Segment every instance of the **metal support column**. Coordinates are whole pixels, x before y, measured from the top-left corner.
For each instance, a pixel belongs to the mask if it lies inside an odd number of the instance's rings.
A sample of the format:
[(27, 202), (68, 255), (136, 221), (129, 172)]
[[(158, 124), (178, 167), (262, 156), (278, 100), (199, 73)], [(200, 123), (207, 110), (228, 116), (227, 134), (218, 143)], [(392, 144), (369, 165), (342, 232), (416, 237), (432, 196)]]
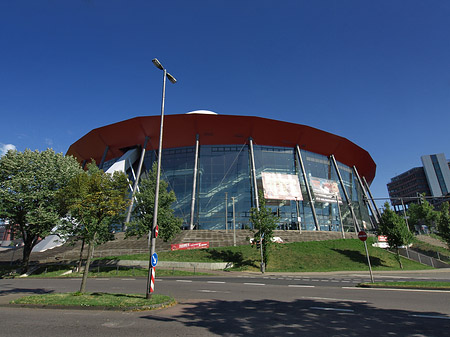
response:
[(198, 165), (199, 145), (199, 136), (197, 133), (196, 137), (195, 156), (194, 164), (193, 177), (192, 197), (191, 199), (191, 203), (190, 222), (189, 229), (192, 230), (194, 229), (194, 218), (195, 202), (197, 179)]
[(257, 184), (256, 173), (254, 155), (253, 144), (253, 140), (250, 136), (249, 141), (250, 150), (251, 160), (251, 173), (252, 173), (254, 189), (256, 207), (259, 211), (259, 201)]
[(300, 166), (304, 180), (305, 185), (307, 192), (309, 200), (310, 200), (311, 208), (316, 229), (320, 232), (320, 227), (318, 221), (315, 209), (314, 203), (308, 181), (304, 165), (301, 154), (300, 149), (298, 145), (296, 145), (297, 157), (298, 155)]
[(405, 205), (403, 199), (404, 198), (401, 198), (401, 202), (402, 204), (404, 217), (408, 231), (411, 231), (409, 227), (408, 218), (407, 213), (406, 215)]
[(228, 192), (225, 192), (225, 223), (226, 233), (228, 233), (228, 203), (227, 198)]
[(370, 199), (375, 209), (378, 216), (378, 219), (381, 219), (381, 214), (375, 202), (370, 189), (368, 184), (367, 181), (363, 175), (363, 181), (365, 185), (367, 191), (370, 197)]
[(371, 212), (374, 217), (377, 224), (379, 224), (379, 220), (377, 215), (370, 202), (364, 185), (361, 179), (357, 170), (356, 166), (353, 166), (353, 169), (354, 173), (356, 176), (361, 189), (364, 195), (364, 201), (366, 205), (370, 208)]
[(342, 215), (340, 209), (339, 201), (337, 193), (335, 196), (337, 207), (338, 213), (340, 224), (342, 234), (342, 238), (345, 239), (345, 234), (343, 226)]
[(360, 228), (350, 199), (345, 188), (345, 186), (336, 161), (334, 155), (330, 155), (330, 158), (334, 166), (340, 182), (346, 201), (348, 205), (354, 222), (356, 234), (360, 231)]
[(109, 146), (107, 144), (106, 146), (100, 162), (98, 166), (101, 170), (103, 167), (103, 165), (105, 161), (106, 157), (107, 154), (109, 150)]
[[(146, 135), (140, 158), (138, 169), (132, 191), (131, 201), (128, 210), (124, 226), (123, 225), (123, 229), (125, 232), (128, 223), (129, 223), (131, 217), (131, 213), (133, 208), (135, 197), (134, 198), (137, 189), (141, 173), (145, 155), (147, 143), (148, 143), (149, 137), (147, 136)], [(130, 162), (130, 166), (132, 170), (132, 166)]]

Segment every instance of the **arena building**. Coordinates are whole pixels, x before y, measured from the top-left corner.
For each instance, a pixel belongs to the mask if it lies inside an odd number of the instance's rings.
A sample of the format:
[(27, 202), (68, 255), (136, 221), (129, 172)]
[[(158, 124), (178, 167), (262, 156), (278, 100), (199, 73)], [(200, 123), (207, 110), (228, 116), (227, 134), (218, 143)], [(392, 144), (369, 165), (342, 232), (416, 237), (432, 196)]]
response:
[[(173, 207), (177, 216), (182, 217), (184, 229), (231, 229), (234, 223), (237, 229), (251, 228), (250, 211), (252, 207), (259, 207), (259, 193), (263, 191), (266, 203), (279, 217), (279, 229), (330, 231), (358, 231), (362, 229), (372, 230), (379, 217), (368, 187), (375, 177), (376, 166), (369, 153), (345, 138), (307, 126), (258, 117), (222, 115), (207, 111), (195, 111), (187, 114), (165, 115), (164, 120), (162, 162), (161, 176), (175, 192), (177, 200)], [(74, 156), (83, 164), (93, 159), (107, 172), (119, 170), (126, 172), (130, 178), (130, 187), (136, 181), (135, 177), (146, 173), (157, 159), (160, 125), (160, 115), (133, 118), (92, 130), (69, 147), (67, 154)]]

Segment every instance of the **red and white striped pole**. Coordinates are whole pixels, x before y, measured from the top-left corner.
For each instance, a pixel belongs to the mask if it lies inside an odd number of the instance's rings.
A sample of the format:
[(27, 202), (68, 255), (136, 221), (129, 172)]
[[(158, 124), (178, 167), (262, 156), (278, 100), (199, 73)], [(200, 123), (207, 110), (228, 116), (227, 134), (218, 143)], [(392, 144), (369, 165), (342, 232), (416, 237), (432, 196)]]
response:
[(155, 267), (152, 267), (151, 274), (150, 291), (150, 293), (153, 293), (154, 291), (155, 275)]

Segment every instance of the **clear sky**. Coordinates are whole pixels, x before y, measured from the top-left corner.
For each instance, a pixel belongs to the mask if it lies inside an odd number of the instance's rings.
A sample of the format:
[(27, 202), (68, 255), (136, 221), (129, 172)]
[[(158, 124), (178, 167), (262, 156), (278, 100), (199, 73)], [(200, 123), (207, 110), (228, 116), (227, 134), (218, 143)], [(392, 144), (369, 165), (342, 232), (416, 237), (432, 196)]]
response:
[(371, 187), (374, 198), (388, 197), (386, 185), (392, 177), (421, 164), (420, 155), (442, 153), (450, 157), (450, 0), (381, 0), (375, 1), (353, 0), (253, 0), (167, 0), (163, 1), (133, 0), (0, 0), (0, 154), (8, 148), (44, 150), (49, 147), (64, 154), (70, 145), (92, 129), (133, 117), (160, 114), (162, 73), (150, 62), (155, 56), (179, 82), (174, 85), (167, 83), (166, 114), (180, 114), (199, 109), (211, 110), (220, 114), (258, 116), (307, 125), (345, 137), (369, 152), (377, 165), (376, 177)]

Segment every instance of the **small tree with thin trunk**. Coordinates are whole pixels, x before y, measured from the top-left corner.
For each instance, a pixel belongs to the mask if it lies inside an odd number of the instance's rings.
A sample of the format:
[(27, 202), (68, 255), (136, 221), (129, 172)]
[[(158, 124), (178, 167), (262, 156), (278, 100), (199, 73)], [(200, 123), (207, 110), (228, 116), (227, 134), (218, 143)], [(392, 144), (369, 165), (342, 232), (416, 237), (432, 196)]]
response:
[(266, 206), (266, 202), (263, 193), (260, 193), (259, 196), (260, 205), (259, 209), (253, 207), (250, 212), (250, 220), (254, 227), (257, 231), (255, 234), (255, 239), (261, 241), (262, 249), (262, 259), (265, 267), (269, 260), (269, 248), (272, 243), (273, 232), (277, 227), (278, 217), (272, 213), (272, 210)]
[(438, 216), (438, 212), (435, 211), (433, 206), (425, 199), (425, 195), (422, 195), (419, 203), (414, 203), (410, 205), (407, 211), (409, 218), (408, 222), (412, 231), (415, 231), (415, 226), (419, 226), (426, 225), (430, 230), (435, 226)]
[(88, 246), (88, 252), (81, 285), (80, 292), (85, 292), (86, 283), (90, 264), (94, 249), (94, 245), (103, 243), (113, 239), (113, 225), (118, 223), (123, 220), (123, 215), (129, 203), (128, 194), (128, 183), (126, 175), (122, 172), (116, 172), (112, 175), (104, 172), (97, 167), (94, 162), (87, 165), (87, 171), (81, 173), (71, 180), (68, 185), (61, 193), (60, 198), (63, 199), (70, 216), (78, 225), (68, 227), (68, 231), (73, 235), (83, 240)]
[(412, 242), (413, 238), (412, 234), (409, 230), (406, 224), (404, 219), (393, 211), (390, 207), (389, 203), (387, 201), (384, 205), (384, 210), (380, 222), (378, 229), (378, 234), (387, 236), (387, 240), (390, 248), (395, 249), (397, 259), (402, 270), (403, 268), (399, 252), (399, 248), (402, 246), (408, 245)]

